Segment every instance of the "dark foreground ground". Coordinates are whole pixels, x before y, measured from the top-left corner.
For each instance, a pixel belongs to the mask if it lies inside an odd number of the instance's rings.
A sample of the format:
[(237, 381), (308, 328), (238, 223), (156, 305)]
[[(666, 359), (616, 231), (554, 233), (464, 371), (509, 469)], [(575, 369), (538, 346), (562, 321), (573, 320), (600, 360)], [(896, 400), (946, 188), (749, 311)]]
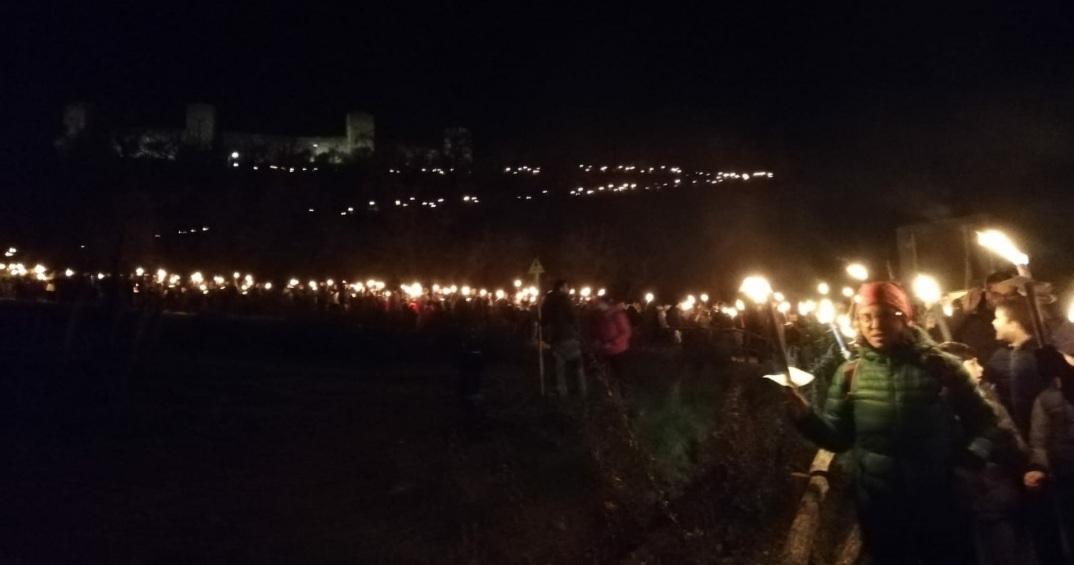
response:
[(636, 352), (627, 379), (605, 386), (594, 379), (588, 404), (540, 399), (531, 351), (508, 334), (489, 341), (483, 408), (476, 416), (459, 403), (452, 336), (377, 335), (325, 321), (215, 320), (168, 316), (158, 321), (135, 356), (124, 345), (136, 334), (88, 317), (68, 340), (69, 310), (0, 309), (4, 342), (3, 465), (0, 469), (0, 563), (773, 563), (804, 483), (790, 473), (806, 468), (811, 451), (782, 422), (777, 392), (749, 366), (708, 367), (700, 377), (686, 381), (678, 398), (669, 392), (679, 363), (673, 350), (652, 349)]

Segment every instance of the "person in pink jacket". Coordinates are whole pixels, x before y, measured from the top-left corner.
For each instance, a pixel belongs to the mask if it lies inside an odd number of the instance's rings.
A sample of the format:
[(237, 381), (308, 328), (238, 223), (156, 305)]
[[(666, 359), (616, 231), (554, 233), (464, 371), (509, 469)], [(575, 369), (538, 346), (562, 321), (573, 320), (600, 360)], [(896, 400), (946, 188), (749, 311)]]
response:
[(591, 327), (591, 338), (594, 351), (599, 358), (607, 363), (611, 371), (611, 375), (618, 378), (623, 377), (624, 361), (624, 355), (629, 349), (632, 330), (628, 315), (620, 302), (613, 300), (607, 296), (597, 298), (596, 306)]

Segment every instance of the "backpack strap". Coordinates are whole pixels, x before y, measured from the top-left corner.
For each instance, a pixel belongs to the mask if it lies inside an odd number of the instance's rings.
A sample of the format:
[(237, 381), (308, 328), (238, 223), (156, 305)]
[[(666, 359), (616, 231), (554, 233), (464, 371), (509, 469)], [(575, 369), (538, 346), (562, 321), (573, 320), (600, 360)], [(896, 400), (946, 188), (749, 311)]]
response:
[(844, 375), (845, 387), (844, 396), (847, 400), (851, 397), (855, 383), (857, 370), (859, 361), (857, 358), (847, 363), (844, 369)]

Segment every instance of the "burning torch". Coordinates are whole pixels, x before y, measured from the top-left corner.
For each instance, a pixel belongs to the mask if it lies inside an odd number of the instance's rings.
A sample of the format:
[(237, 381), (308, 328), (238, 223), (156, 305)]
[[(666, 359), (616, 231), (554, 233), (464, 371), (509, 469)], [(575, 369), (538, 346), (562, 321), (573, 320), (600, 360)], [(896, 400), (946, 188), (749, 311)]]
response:
[(941, 288), (937, 280), (932, 276), (925, 274), (918, 274), (912, 282), (912, 288), (915, 296), (923, 302), (926, 308), (926, 312), (931, 312), (935, 317), (940, 328), (944, 341), (952, 341), (952, 335), (940, 303), (942, 296)]
[(978, 244), (1011, 263), (1015, 266), (1020, 277), (1034, 328), (1035, 337), (1038, 347), (1044, 347), (1044, 332), (1042, 317), (1037, 299), (1035, 284), (1028, 267), (1029, 259), (1028, 255), (1019, 249), (1011, 239), (1001, 231), (994, 229), (977, 232), (977, 240)]

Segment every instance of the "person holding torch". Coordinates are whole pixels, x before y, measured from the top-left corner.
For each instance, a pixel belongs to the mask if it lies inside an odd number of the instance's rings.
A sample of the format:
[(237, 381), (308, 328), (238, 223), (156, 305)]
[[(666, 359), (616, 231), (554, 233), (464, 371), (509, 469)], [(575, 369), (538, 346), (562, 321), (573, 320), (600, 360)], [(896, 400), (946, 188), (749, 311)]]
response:
[(947, 565), (973, 561), (964, 517), (952, 488), (955, 462), (972, 467), (981, 467), (1004, 436), (990, 407), (977, 393), (975, 383), (959, 359), (945, 353), (912, 320), (913, 311), (909, 297), (896, 282), (867, 282), (858, 290), (854, 318), (860, 337), (859, 357), (842, 364), (833, 379), (823, 409), (817, 414), (798, 392), (789, 388), (788, 412), (799, 431), (820, 447), (838, 453), (852, 450), (856, 504), (865, 546), (876, 564), (930, 563)]

